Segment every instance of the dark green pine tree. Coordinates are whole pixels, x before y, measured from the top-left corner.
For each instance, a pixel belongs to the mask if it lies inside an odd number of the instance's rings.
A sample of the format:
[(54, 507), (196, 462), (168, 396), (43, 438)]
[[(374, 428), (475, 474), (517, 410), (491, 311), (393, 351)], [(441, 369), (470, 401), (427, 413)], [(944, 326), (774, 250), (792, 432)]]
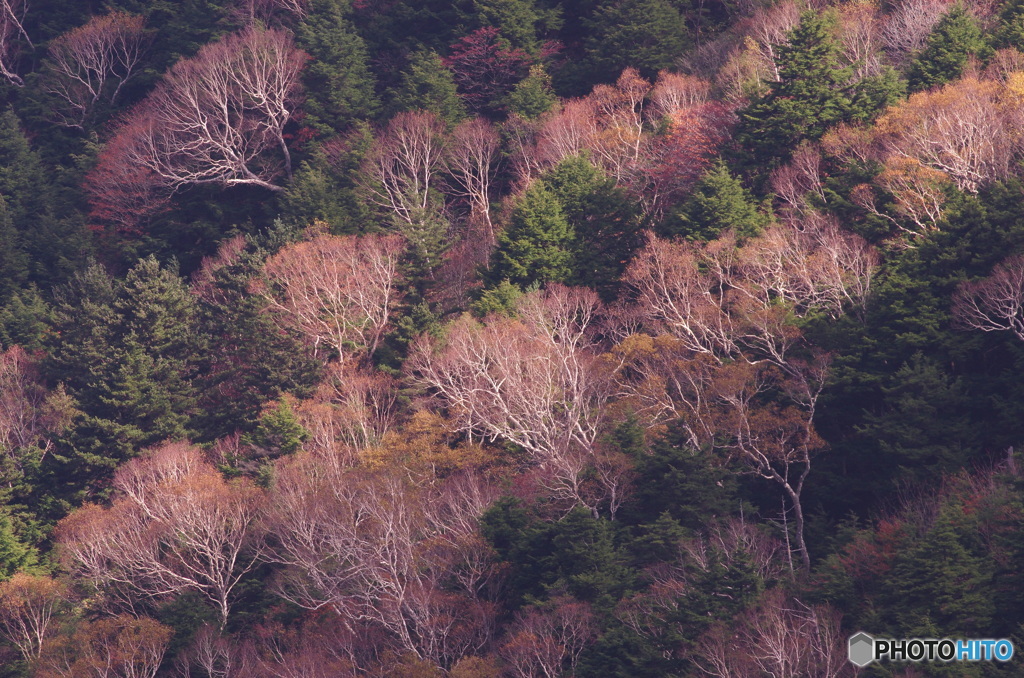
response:
[(751, 195), (731, 173), (723, 162), (719, 161), (712, 165), (695, 186), (692, 193), (680, 209), (666, 219), (660, 230), (663, 235), (703, 241), (715, 239), (725, 230), (731, 230), (740, 238), (754, 237), (760, 233), (769, 221), (769, 217), (759, 210)]
[(0, 195), (5, 199), (7, 216), (16, 235), (13, 241), (20, 252), (14, 258), (26, 257), (28, 265), (28, 280), (45, 287), (64, 281), (79, 265), (88, 251), (88, 240), (80, 224), (69, 218), (59, 219), (54, 212), (56, 194), (50, 176), (38, 154), (31, 147), (18, 118), (11, 109), (0, 114)]
[(534, 181), (518, 199), (511, 213), (508, 225), (499, 237), (493, 264), (488, 274), (490, 288), (496, 286), (505, 280), (524, 288), (535, 283), (566, 282), (572, 275), (573, 250), (575, 235), (555, 195), (540, 181)]
[(833, 125), (846, 119), (851, 113), (851, 68), (842, 65), (841, 50), (834, 36), (835, 14), (807, 11), (802, 15), (800, 23), (791, 31), (789, 44), (779, 47), (778, 63), (780, 78), (767, 94), (740, 112), (740, 124), (736, 138), (744, 151), (747, 167), (752, 173), (759, 174), (787, 160), (795, 147), (802, 139), (818, 139)]
[(945, 84), (960, 77), (970, 58), (985, 52), (986, 46), (976, 19), (960, 4), (956, 4), (936, 25), (928, 37), (925, 46), (910, 65), (908, 76), (910, 90), (914, 92)]
[(0, 194), (0, 307), (10, 301), (20, 287), (26, 282), (28, 275), (28, 258), (21, 243), (20, 235), (15, 228), (7, 207), (6, 201)]
[(203, 349), (199, 358), (196, 381), (199, 398), (193, 425), (199, 433), (198, 439), (205, 442), (229, 435), (236, 431), (248, 432), (255, 428), (265, 404), (277, 400), (287, 392), (305, 398), (319, 377), (319, 364), (313, 361), (297, 335), (278, 326), (267, 311), (267, 303), (264, 296), (250, 293), (251, 280), (258, 274), (265, 251), (245, 252), (238, 261), (217, 271), (212, 282), (215, 292), (200, 298), (199, 305), (199, 332)]
[(993, 605), (990, 588), (993, 572), (993, 563), (982, 555), (985, 550), (968, 518), (964, 515), (962, 506), (955, 502), (949, 502), (941, 507), (933, 525), (905, 551), (899, 555), (886, 582), (886, 604), (896, 633), (901, 637), (935, 637), (935, 632), (952, 637), (986, 637), (992, 621)]
[(866, 415), (866, 424), (857, 431), (864, 439), (875, 442), (887, 466), (899, 470), (901, 482), (938, 482), (942, 473), (954, 472), (970, 463), (970, 450), (976, 449), (975, 433), (970, 414), (964, 407), (970, 397), (960, 379), (953, 378), (932, 360), (918, 353), (895, 373), (891, 386), (883, 387), (882, 413)]
[(999, 23), (992, 40), (992, 46), (998, 49), (1005, 48), (1014, 48), (1019, 50), (1024, 48), (1024, 0), (1010, 0), (1004, 4), (999, 16)]
[(30, 351), (42, 350), (44, 339), (49, 329), (51, 309), (36, 287), (30, 285), (28, 288), (18, 291), (5, 306), (0, 307), (0, 347), (7, 347), (16, 344)]
[(624, 0), (620, 2), (604, 2), (585, 23), (587, 28), (584, 45), (586, 54), (584, 66), (593, 82), (614, 80), (626, 66), (638, 69), (644, 77), (653, 78), (659, 70), (671, 67), (690, 45), (690, 39), (685, 20), (673, 3), (666, 0)]
[(302, 73), (307, 96), (303, 106), (306, 116), (304, 123), (313, 127), (324, 138), (347, 130), (355, 120), (372, 118), (379, 105), (375, 92), (375, 79), (369, 68), (367, 47), (347, 17), (350, 7), (350, 0), (313, 0), (308, 14), (297, 29), (298, 44), (313, 58)]
[(542, 176), (543, 183), (557, 199), (574, 235), (571, 284), (590, 287), (599, 292), (608, 301), (615, 297), (619, 279), (642, 242), (640, 209), (611, 178), (604, 176), (586, 157), (574, 156), (564, 160)]
[(451, 71), (445, 67), (438, 53), (427, 50), (420, 50), (410, 55), (408, 66), (403, 70), (401, 81), (394, 95), (394, 105), (397, 111), (425, 110), (435, 113), (451, 127), (466, 117), (466, 109), (458, 93)]
[(195, 390), (192, 381), (196, 356), (200, 353), (195, 337), (195, 301), (180, 278), (151, 257), (141, 261), (131, 270), (122, 284), (116, 284), (97, 263), (75, 276), (69, 285), (58, 292), (54, 310), (53, 334), (48, 338), (49, 348), (48, 372), (52, 383), (63, 382), (82, 413), (68, 437), (69, 453), (53, 457), (59, 468), (53, 469), (70, 494), (98, 489), (106, 476), (117, 465), (146, 447), (167, 439), (183, 439), (191, 436), (189, 421), (194, 412)]
[(537, 25), (542, 20), (534, 0), (471, 0), (465, 12), (460, 12), (463, 18), (471, 27), (470, 31), (483, 26), (491, 26), (499, 28), (512, 47), (522, 49), (532, 54), (538, 50), (539, 44), (537, 33)]

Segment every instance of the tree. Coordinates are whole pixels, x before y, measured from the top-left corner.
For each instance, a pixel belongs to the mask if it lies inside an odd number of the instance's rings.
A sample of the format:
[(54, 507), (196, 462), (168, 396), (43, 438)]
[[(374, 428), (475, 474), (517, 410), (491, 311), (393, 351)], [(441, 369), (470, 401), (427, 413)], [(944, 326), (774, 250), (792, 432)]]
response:
[(397, 475), (343, 467), (328, 455), (299, 457), (281, 469), (273, 498), (272, 529), (278, 540), (271, 559), (287, 568), (278, 583), (278, 593), (295, 604), (308, 610), (329, 609), (349, 629), (367, 625), (385, 632), (399, 652), (446, 665), (483, 646), (487, 639), (492, 613), (482, 596), (493, 573), (488, 552), (475, 537), (477, 517), (494, 496), (488, 487), (473, 477), (456, 477), (434, 487), (416, 487)]
[(918, 91), (945, 84), (959, 78), (963, 72), (969, 58), (980, 53), (986, 47), (978, 24), (962, 4), (957, 3), (941, 18), (928, 36), (924, 48), (911, 63), (908, 78), (911, 91)]
[(451, 324), (441, 345), (424, 335), (414, 346), (407, 365), (420, 383), (429, 388), (453, 410), (459, 430), (496, 440), (501, 439), (524, 448), (545, 471), (542, 480), (562, 499), (585, 504), (595, 512), (598, 501), (586, 494), (584, 472), (599, 462), (595, 454), (595, 442), (610, 384), (600, 365), (590, 333), (599, 304), (596, 294), (590, 291), (551, 285), (546, 292), (534, 292), (523, 297), (518, 308), (518, 318), (491, 317), (484, 325), (466, 316)]
[(615, 296), (619, 279), (642, 242), (640, 209), (621, 188), (617, 187), (614, 180), (604, 175), (585, 158), (575, 156), (566, 159), (544, 174), (541, 179), (558, 201), (574, 236), (572, 250), (572, 283), (596, 290), (607, 301)]
[(69, 127), (84, 128), (87, 119), (95, 106), (104, 100), (111, 106), (115, 103), (122, 88), (134, 75), (146, 46), (143, 17), (120, 12), (116, 12), (101, 16), (97, 16), (84, 25), (54, 39), (49, 45), (51, 80), (46, 89), (61, 103), (54, 112), (59, 123)]
[[(95, 214), (102, 216), (106, 209), (123, 214), (127, 206), (150, 207), (138, 199), (140, 194), (166, 195), (187, 186), (210, 184), (226, 187), (241, 185), (257, 186), (278, 193), (284, 188), (276, 182), (283, 173), (289, 179), (293, 168), (284, 129), (291, 119), (306, 55), (295, 48), (285, 32), (251, 27), (202, 48), (194, 58), (180, 60), (119, 129), (86, 182)], [(123, 194), (108, 182), (136, 172), (140, 180), (128, 184)]]
[(453, 45), (444, 63), (452, 72), (455, 83), (468, 108), (475, 113), (493, 114), (505, 109), (505, 99), (519, 81), (526, 77), (531, 58), (522, 50), (507, 47), (497, 27), (485, 27), (474, 31)]
[(401, 81), (395, 93), (395, 105), (402, 111), (410, 112), (420, 110), (432, 113), (442, 119), (449, 127), (454, 125), (466, 117), (465, 107), (459, 96), (453, 75), (436, 52), (421, 50), (410, 55), (408, 64), (402, 75)]
[(62, 520), (56, 531), (73, 571), (108, 595), (108, 605), (132, 607), (140, 602), (186, 591), (196, 591), (215, 605), (222, 628), (228, 619), (233, 595), (241, 580), (255, 567), (262, 549), (261, 521), (265, 510), (261, 492), (245, 480), (226, 482), (196, 448), (180, 443), (168, 443), (146, 456), (120, 467), (113, 484), (122, 495), (108, 508), (89, 504)]
[(586, 22), (588, 30), (585, 45), (590, 81), (605, 81), (608, 75), (618, 73), (627, 66), (637, 69), (643, 77), (651, 78), (659, 71), (673, 65), (675, 59), (682, 55), (689, 43), (688, 33), (684, 19), (673, 4), (664, 0), (628, 0), (624, 2), (602, 4)]
[(316, 351), (323, 345), (343, 362), (354, 358), (367, 359), (376, 349), (388, 325), (390, 313), (398, 299), (397, 280), (398, 262), (402, 247), (396, 236), (334, 236), (321, 234), (284, 248), (266, 262), (264, 272), (272, 287), (267, 298), (278, 312), (281, 323), (300, 332)]
[(977, 281), (963, 283), (953, 298), (953, 315), (962, 328), (986, 331), (1012, 331), (1019, 339), (1024, 340), (1024, 256), (1017, 255), (1009, 258), (996, 266), (990, 276)]
[(563, 674), (563, 667), (567, 667), (570, 675), (575, 675), (580, 656), (595, 635), (593, 615), (586, 604), (569, 599), (557, 602), (551, 610), (546, 611), (534, 609), (521, 611), (517, 616), (508, 638), (500, 650), (501, 655), (510, 667), (510, 675), (520, 678), (532, 678), (536, 676), (555, 678)]
[(24, 0), (1, 0), (0, 5), (0, 73), (12, 83), (19, 87), (23, 85), (23, 81), (16, 71), (16, 60), (23, 40), (31, 48), (35, 48), (23, 25), (23, 21), (29, 4)]
[(738, 238), (749, 238), (757, 236), (768, 223), (768, 217), (759, 211), (751, 195), (729, 171), (724, 163), (716, 162), (711, 166), (694, 187), (692, 194), (675, 214), (667, 219), (662, 229), (665, 236), (681, 236), (688, 239), (701, 240), (712, 240), (726, 231), (732, 231)]
[(779, 47), (779, 75), (770, 92), (740, 112), (740, 129), (737, 136), (738, 141), (749, 150), (751, 165), (757, 167), (771, 166), (788, 158), (791, 151), (803, 138), (818, 139), (833, 125), (844, 120), (850, 112), (849, 92), (851, 71), (842, 65), (840, 48), (832, 34), (833, 21), (828, 14), (808, 11), (801, 16), (800, 23), (791, 31), (788, 44)]
[(375, 80), (368, 66), (368, 53), (365, 43), (345, 15), (349, 4), (348, 0), (313, 0), (297, 31), (297, 43), (309, 54), (311, 61), (305, 69), (302, 78), (307, 94), (302, 106), (306, 115), (302, 123), (312, 127), (325, 137), (345, 132), (354, 120), (371, 118), (379, 106), (375, 91)]
[(543, 183), (535, 181), (523, 193), (516, 202), (504, 231), (499, 235), (498, 246), (489, 275), (492, 286), (506, 279), (524, 288), (534, 283), (564, 282), (572, 275), (572, 249), (575, 235), (565, 216), (557, 199)]
[(172, 629), (146, 617), (137, 618), (127, 613), (90, 622), (82, 622), (73, 633), (57, 641), (43, 654), (38, 675), (44, 678), (76, 678), (80, 676), (95, 676), (99, 678), (155, 678), (173, 633)]
[(556, 106), (558, 100), (553, 90), (551, 78), (541, 64), (535, 64), (530, 67), (529, 75), (517, 84), (508, 97), (508, 106), (510, 113), (517, 114), (529, 119), (534, 119)]
[(471, 218), (481, 219), (486, 226), (486, 231), (493, 243), (493, 228), (490, 215), (491, 195), (495, 179), (494, 174), (500, 143), (499, 135), (492, 126), (481, 117), (459, 124), (454, 130), (449, 143), (446, 148), (446, 164), (454, 180), (454, 184), (449, 190), (454, 194), (467, 200), (470, 204)]
[(1023, 123), (1017, 112), (1016, 97), (995, 82), (966, 77), (939, 89), (915, 94), (903, 104), (892, 109), (879, 119), (876, 128), (883, 153), (882, 158), (888, 164), (894, 159), (906, 158), (948, 175), (960, 190), (976, 192), (985, 182), (1008, 178), (1012, 161), (1019, 151), (1018, 131)]
[(0, 584), (0, 631), (6, 640), (16, 646), (25, 661), (31, 663), (39, 659), (46, 641), (53, 631), (53, 622), (70, 606), (71, 598), (65, 584), (49, 577), (18, 573)]
[(886, 51), (893, 63), (900, 65), (905, 63), (911, 56), (917, 54), (928, 39), (935, 25), (950, 9), (952, 3), (948, 0), (903, 0), (894, 6), (891, 12), (886, 13), (882, 30), (882, 36)]

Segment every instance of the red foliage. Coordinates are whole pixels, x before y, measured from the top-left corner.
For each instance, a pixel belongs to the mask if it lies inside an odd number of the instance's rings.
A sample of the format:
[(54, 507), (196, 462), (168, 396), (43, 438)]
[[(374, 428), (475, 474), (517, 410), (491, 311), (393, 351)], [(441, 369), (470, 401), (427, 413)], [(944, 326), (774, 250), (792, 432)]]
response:
[(505, 47), (499, 30), (494, 27), (483, 27), (463, 38), (452, 46), (450, 56), (444, 59), (444, 65), (453, 71), (454, 80), (462, 97), (471, 110), (481, 112), (494, 112), (501, 109), (500, 99), (509, 93), (515, 85), (526, 76), (532, 60), (528, 54), (522, 50)]

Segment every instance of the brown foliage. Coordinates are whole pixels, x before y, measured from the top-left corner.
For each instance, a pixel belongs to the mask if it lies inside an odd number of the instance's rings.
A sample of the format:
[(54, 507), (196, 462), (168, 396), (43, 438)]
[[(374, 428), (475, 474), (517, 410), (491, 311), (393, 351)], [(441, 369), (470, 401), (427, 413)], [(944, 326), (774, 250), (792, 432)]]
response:
[[(281, 175), (291, 176), (291, 159), (284, 132), (299, 92), (299, 75), (307, 56), (295, 47), (290, 36), (282, 31), (252, 27), (203, 47), (195, 57), (178, 61), (144, 102), (132, 112), (101, 155), (99, 163), (86, 182), (95, 216), (106, 218), (109, 211), (125, 220), (131, 208), (146, 209), (146, 199), (153, 200), (190, 185), (213, 184), (221, 186), (252, 185), (275, 191), (284, 190), (277, 182)], [(134, 172), (141, 178), (127, 184), (122, 194), (112, 180), (131, 177)]]
[(70, 596), (64, 584), (49, 577), (18, 573), (0, 584), (0, 631), (5, 639), (16, 647), (26, 662), (33, 662), (39, 658), (46, 640), (52, 634), (54, 617), (70, 604)]
[(14, 460), (16, 451), (34, 447), (40, 448), (45, 456), (51, 446), (50, 435), (66, 430), (75, 414), (72, 400), (65, 393), (62, 386), (51, 392), (47, 391), (42, 381), (38, 364), (25, 350), (18, 346), (13, 346), (0, 354), (0, 453)]
[(147, 617), (137, 618), (130, 615), (120, 615), (89, 622), (81, 622), (71, 636), (65, 636), (46, 649), (35, 675), (41, 678), (155, 678), (173, 630)]

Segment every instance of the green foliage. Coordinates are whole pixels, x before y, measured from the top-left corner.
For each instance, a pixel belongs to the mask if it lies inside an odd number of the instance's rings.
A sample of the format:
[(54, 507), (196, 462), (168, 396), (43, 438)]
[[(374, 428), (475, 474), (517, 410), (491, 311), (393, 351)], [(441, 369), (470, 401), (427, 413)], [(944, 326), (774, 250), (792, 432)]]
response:
[(537, 64), (530, 67), (529, 75), (514, 87), (508, 98), (508, 113), (517, 114), (527, 119), (534, 119), (554, 107), (558, 100), (553, 90), (551, 78), (542, 65)]
[(499, 237), (493, 264), (487, 275), (493, 287), (505, 280), (524, 288), (534, 283), (566, 282), (572, 274), (572, 258), (575, 235), (556, 196), (546, 186), (544, 182), (536, 181), (527, 188), (517, 201), (511, 212), (508, 225)]
[(308, 432), (299, 422), (294, 412), (291, 401), (287, 398), (282, 398), (275, 406), (264, 411), (259, 419), (259, 423), (253, 431), (242, 438), (242, 443), (255, 447), (260, 456), (272, 458), (295, 453), (309, 436)]
[(308, 13), (297, 30), (298, 44), (313, 58), (302, 73), (307, 95), (303, 106), (306, 116), (303, 122), (312, 127), (324, 138), (346, 131), (356, 119), (371, 119), (379, 105), (376, 96), (374, 78), (368, 66), (368, 54), (366, 45), (346, 16), (350, 8), (350, 0), (313, 0)]
[(910, 65), (908, 76), (910, 89), (914, 92), (945, 84), (960, 77), (970, 57), (980, 55), (986, 48), (978, 23), (962, 4), (958, 3), (939, 21), (929, 35), (925, 46)]
[(583, 66), (589, 70), (590, 77), (596, 82), (613, 80), (627, 67), (637, 68), (644, 77), (651, 78), (660, 70), (670, 68), (689, 46), (690, 40), (684, 17), (670, 0), (625, 0), (621, 2), (603, 3), (585, 23), (587, 30), (585, 45), (586, 60)]
[(641, 217), (639, 208), (611, 178), (605, 176), (584, 157), (575, 156), (566, 159), (543, 175), (541, 180), (558, 202), (574, 236), (572, 248), (572, 275), (568, 279), (572, 284), (586, 286), (596, 290), (606, 301), (615, 297), (619, 279), (641, 243)]
[(479, 299), (473, 302), (471, 309), (474, 315), (481, 318), (494, 314), (509, 316), (514, 316), (519, 302), (524, 294), (524, 290), (504, 279), (495, 286), (484, 290)]
[(122, 283), (117, 283), (96, 263), (78, 275), (59, 294), (53, 310), (54, 333), (47, 338), (49, 353), (47, 368), (53, 382), (63, 381), (83, 413), (69, 441), (74, 453), (62, 460), (71, 467), (61, 473), (66, 481), (79, 488), (104, 476), (115, 466), (145, 447), (167, 439), (186, 439), (190, 434), (189, 419), (193, 412), (196, 394), (193, 382), (197, 345), (195, 330), (196, 302), (176, 273), (159, 265), (151, 256), (137, 263)]
[(0, 308), (0, 346), (7, 347), (16, 344), (31, 351), (41, 350), (50, 319), (50, 307), (42, 297), (36, 287), (31, 286), (14, 294), (8, 303)]
[(323, 221), (329, 225), (332, 233), (340, 235), (362, 233), (370, 220), (367, 207), (357, 196), (354, 178), (367, 148), (372, 139), (368, 125), (359, 124), (340, 142), (331, 143), (329, 152), (319, 145), (314, 147), (306, 160), (302, 161), (296, 171), (292, 181), (280, 199), (281, 216), (289, 225), (303, 229), (316, 221)]
[(818, 140), (832, 125), (851, 118), (851, 69), (842, 64), (841, 50), (834, 35), (835, 19), (833, 14), (808, 11), (801, 16), (801, 22), (791, 31), (788, 44), (778, 47), (779, 82), (773, 84), (770, 92), (740, 112), (740, 123), (737, 138), (746, 156), (747, 167), (753, 172), (761, 172), (785, 161), (799, 142), (804, 139)]
[(1024, 2), (1020, 0), (1009, 0), (1002, 5), (998, 20), (998, 26), (992, 38), (992, 45), (996, 48), (1014, 48), (1019, 49), (1024, 47)]
[(425, 110), (436, 114), (451, 127), (466, 117), (465, 107), (457, 92), (456, 86), (451, 71), (445, 67), (439, 55), (435, 51), (421, 50), (410, 55), (408, 65), (403, 72), (401, 82), (394, 93), (394, 106), (399, 111)]
[(731, 230), (740, 238), (749, 238), (758, 235), (771, 219), (761, 211), (750, 194), (729, 171), (725, 164), (719, 161), (713, 164), (695, 186), (690, 196), (676, 213), (667, 218), (661, 229), (662, 235), (703, 241), (715, 239), (725, 230)]
[(22, 542), (15, 530), (13, 522), (7, 508), (0, 505), (0, 581), (6, 580), (16, 572), (34, 566), (37, 562), (37, 553), (34, 549)]

